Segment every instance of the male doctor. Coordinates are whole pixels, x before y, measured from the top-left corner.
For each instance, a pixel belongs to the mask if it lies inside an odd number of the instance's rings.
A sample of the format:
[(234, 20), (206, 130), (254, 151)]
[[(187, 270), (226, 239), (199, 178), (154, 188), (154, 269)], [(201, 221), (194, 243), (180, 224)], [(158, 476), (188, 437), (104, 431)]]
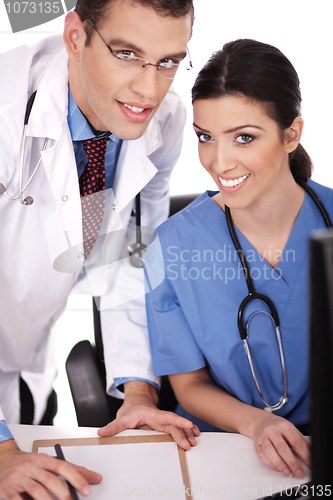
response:
[[(62, 474), (84, 497), (90, 493), (89, 484), (102, 481), (99, 474), (47, 456), (22, 453), (16, 445), (5, 423), (52, 422), (55, 395), (51, 389), (55, 374), (52, 329), (65, 308), (68, 294), (78, 292), (102, 297), (100, 304), (108, 393), (120, 396), (117, 385), (124, 384), (125, 401), (115, 421), (99, 431), (100, 435), (112, 435), (123, 429), (147, 424), (154, 429), (171, 433), (177, 442), (186, 449), (193, 445), (198, 431), (189, 421), (171, 413), (157, 410), (157, 381), (152, 374), (145, 316), (143, 270), (130, 266), (121, 249), (135, 224), (134, 203), (136, 195), (141, 192), (141, 225), (155, 229), (168, 215), (168, 178), (180, 152), (185, 115), (183, 105), (170, 86), (180, 63), (186, 57), (193, 19), (192, 0), (78, 0), (76, 10), (67, 14), (63, 37), (50, 37), (32, 47), (21, 47), (0, 55), (0, 220), (1, 224), (0, 273), (0, 499), (18, 500), (24, 491), (36, 499), (51, 499), (47, 489), (60, 499), (70, 499), (68, 490), (57, 476)], [(101, 183), (97, 192), (105, 191), (92, 214), (95, 237), (87, 236), (90, 222), (85, 217), (85, 200), (96, 201), (96, 193), (89, 189), (96, 179)], [(29, 118), (24, 159), (20, 158), (24, 119), (28, 98), (37, 90)], [(41, 156), (41, 162), (25, 192), (22, 193)], [(103, 166), (96, 170), (98, 161)]]

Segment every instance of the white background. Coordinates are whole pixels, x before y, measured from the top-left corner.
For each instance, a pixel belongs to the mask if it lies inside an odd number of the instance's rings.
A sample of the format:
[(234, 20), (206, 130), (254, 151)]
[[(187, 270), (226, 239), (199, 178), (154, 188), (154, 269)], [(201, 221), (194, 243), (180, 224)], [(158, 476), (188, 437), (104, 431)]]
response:
[[(303, 102), (303, 115), (305, 126), (302, 142), (314, 162), (313, 179), (333, 188), (333, 173), (331, 153), (333, 139), (332, 126), (333, 105), (332, 94), (332, 40), (333, 0), (319, 0), (312, 2), (301, 0), (194, 0), (195, 10), (195, 19), (193, 35), (189, 48), (195, 69), (190, 72), (179, 72), (175, 80), (174, 85), (186, 104), (188, 112), (188, 121), (185, 132), (183, 152), (171, 178), (171, 194), (196, 193), (216, 187), (199, 162), (197, 154), (197, 141), (191, 126), (192, 118), (190, 91), (198, 72), (213, 52), (220, 49), (226, 42), (240, 38), (251, 38), (277, 46), (293, 63), (300, 77)], [(67, 311), (58, 324), (62, 334), (58, 355), (59, 366), (63, 364), (69, 349), (79, 338), (90, 338), (92, 334), (90, 299), (78, 300), (71, 298)], [(31, 44), (50, 34), (63, 32), (64, 16), (39, 27), (12, 35), (4, 4), (0, 1), (0, 53), (21, 44)], [(76, 422), (70, 403), (71, 399), (67, 388), (62, 388), (66, 381), (62, 365), (56, 387), (61, 395), (59, 414), (56, 421), (57, 425), (69, 425)], [(63, 335), (63, 330), (69, 331), (67, 335)]]

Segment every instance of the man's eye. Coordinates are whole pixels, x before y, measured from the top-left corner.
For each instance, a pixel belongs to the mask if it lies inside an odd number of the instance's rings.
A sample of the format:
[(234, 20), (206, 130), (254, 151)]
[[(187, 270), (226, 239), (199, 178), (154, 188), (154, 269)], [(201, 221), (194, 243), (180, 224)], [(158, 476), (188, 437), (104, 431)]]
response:
[(174, 67), (179, 65), (179, 61), (174, 60), (170, 58), (167, 58), (160, 61), (160, 66), (164, 67), (165, 68), (174, 68)]
[(131, 59), (135, 59), (136, 57), (133, 51), (127, 50), (123, 50), (118, 52), (117, 51), (116, 57), (120, 59), (126, 59), (124, 60)]
[(241, 134), (243, 135), (239, 135), (236, 139), (236, 142), (240, 144), (246, 144), (252, 142), (254, 138), (253, 136), (246, 134)]

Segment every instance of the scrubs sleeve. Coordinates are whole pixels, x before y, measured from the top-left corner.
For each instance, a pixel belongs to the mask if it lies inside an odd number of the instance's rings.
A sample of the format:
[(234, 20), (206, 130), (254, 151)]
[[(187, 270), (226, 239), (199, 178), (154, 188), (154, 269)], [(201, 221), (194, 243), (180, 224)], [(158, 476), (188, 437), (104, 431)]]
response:
[(153, 369), (155, 375), (167, 375), (190, 372), (200, 369), (206, 365), (204, 357), (197, 344), (172, 284), (172, 280), (168, 275), (164, 265), (162, 252), (154, 251), (154, 245), (150, 245), (146, 253), (145, 262), (146, 283), (160, 282), (164, 274), (164, 280), (156, 287), (152, 286), (146, 296), (146, 303), (149, 337), (151, 349)]

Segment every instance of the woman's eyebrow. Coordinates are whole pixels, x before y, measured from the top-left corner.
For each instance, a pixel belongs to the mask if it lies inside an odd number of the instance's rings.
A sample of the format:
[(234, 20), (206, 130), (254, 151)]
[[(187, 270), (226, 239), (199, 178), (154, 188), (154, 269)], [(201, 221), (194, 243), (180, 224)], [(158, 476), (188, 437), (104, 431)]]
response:
[(235, 127), (231, 129), (224, 131), (224, 134), (232, 133), (242, 129), (245, 128), (255, 128), (260, 130), (264, 130), (260, 127), (255, 125), (247, 124), (248, 125), (243, 125)]
[(201, 131), (206, 133), (209, 134), (209, 131), (208, 131), (204, 129), (203, 129), (197, 125), (193, 122), (193, 126), (198, 129), (201, 130)]

